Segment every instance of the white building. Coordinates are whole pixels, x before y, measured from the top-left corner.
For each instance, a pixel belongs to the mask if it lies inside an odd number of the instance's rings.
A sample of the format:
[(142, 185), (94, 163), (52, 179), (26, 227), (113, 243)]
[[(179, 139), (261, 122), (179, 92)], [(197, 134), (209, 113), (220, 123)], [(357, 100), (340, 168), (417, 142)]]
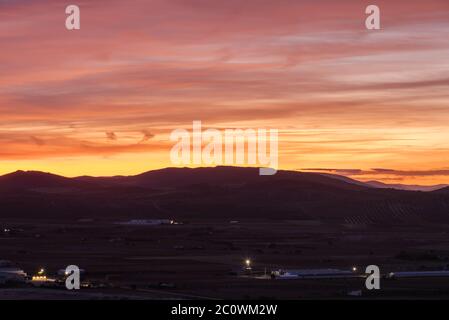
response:
[(0, 284), (11, 283), (22, 283), (26, 281), (27, 274), (22, 270), (21, 269), (16, 267), (12, 262), (4, 260), (0, 260)]
[(288, 279), (311, 278), (332, 278), (351, 277), (355, 276), (355, 273), (349, 270), (329, 269), (305, 269), (289, 270), (285, 270), (279, 269), (281, 270), (276, 270), (271, 273), (274, 278), (284, 279)]
[(449, 277), (449, 270), (442, 270), (440, 271), (417, 271), (397, 272), (392, 272), (387, 275), (387, 278), (392, 278), (390, 279), (399, 278), (406, 278), (427, 277)]
[(128, 220), (130, 221), (120, 223), (120, 224), (127, 225), (133, 225), (146, 226), (159, 225), (170, 224), (174, 224), (174, 222), (173, 220), (165, 219), (135, 219), (131, 220)]

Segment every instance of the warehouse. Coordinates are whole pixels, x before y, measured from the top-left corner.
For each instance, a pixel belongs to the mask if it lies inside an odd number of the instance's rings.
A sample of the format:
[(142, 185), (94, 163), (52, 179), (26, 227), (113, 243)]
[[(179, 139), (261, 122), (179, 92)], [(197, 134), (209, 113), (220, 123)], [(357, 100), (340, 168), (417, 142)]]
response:
[(449, 270), (442, 270), (438, 271), (418, 271), (398, 272), (392, 272), (387, 275), (387, 278), (391, 279), (402, 278), (410, 278), (431, 277), (449, 277)]
[(309, 279), (318, 278), (341, 278), (354, 277), (359, 275), (351, 270), (329, 269), (307, 269), (289, 270), (285, 270), (279, 269), (281, 270), (272, 271), (271, 277), (277, 279), (290, 279), (311, 278)]
[(12, 262), (4, 260), (0, 260), (0, 285), (3, 285), (13, 283), (24, 283), (26, 280), (27, 275), (24, 271), (19, 268), (16, 267)]

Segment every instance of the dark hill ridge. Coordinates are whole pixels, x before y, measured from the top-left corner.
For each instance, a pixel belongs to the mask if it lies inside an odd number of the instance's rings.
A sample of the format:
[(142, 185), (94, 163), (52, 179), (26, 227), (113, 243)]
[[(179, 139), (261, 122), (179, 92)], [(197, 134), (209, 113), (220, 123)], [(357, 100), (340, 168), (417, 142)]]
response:
[(0, 190), (4, 191), (7, 190), (24, 190), (28, 189), (51, 188), (81, 188), (90, 186), (88, 183), (65, 177), (48, 173), (36, 171), (17, 171), (12, 173), (0, 176)]
[(169, 168), (145, 172), (141, 174), (133, 176), (97, 177), (79, 177), (74, 179), (80, 181), (100, 183), (105, 186), (123, 185), (132, 186), (156, 188), (175, 188), (183, 186), (198, 185), (212, 185), (225, 186), (240, 185), (250, 183), (268, 181), (293, 180), (302, 183), (320, 184), (324, 186), (346, 189), (357, 190), (363, 189), (359, 185), (336, 179), (319, 174), (290, 171), (279, 171), (275, 176), (259, 176), (259, 168), (229, 167), (221, 166), (208, 168)]
[(48, 173), (36, 171), (22, 171), (20, 170), (15, 172), (1, 176), (0, 177), (0, 184), (7, 184), (12, 187), (24, 187), (47, 186), (57, 186), (64, 185), (72, 183), (72, 179)]
[(34, 172), (18, 172), (0, 177), (0, 217), (76, 219), (81, 217), (133, 219), (138, 218), (213, 219), (319, 219), (335, 223), (362, 224), (386, 224), (411, 223), (419, 225), (426, 222), (441, 223), (449, 223), (449, 193), (442, 191), (429, 193), (388, 189), (379, 189), (353, 183), (349, 180), (337, 178), (317, 173), (309, 173), (290, 171), (279, 171), (275, 176), (259, 176), (257, 168), (217, 167), (215, 168), (170, 168), (151, 171), (133, 176), (67, 178), (46, 173)]
[(442, 189), (449, 186), (444, 184), (428, 186), (416, 185), (393, 184), (388, 184), (377, 181), (368, 181), (364, 184), (377, 188), (386, 188), (402, 190), (415, 191), (419, 191), (428, 192), (437, 190)]
[(449, 194), (449, 186), (447, 187), (436, 190), (435, 190), (431, 193), (440, 194)]

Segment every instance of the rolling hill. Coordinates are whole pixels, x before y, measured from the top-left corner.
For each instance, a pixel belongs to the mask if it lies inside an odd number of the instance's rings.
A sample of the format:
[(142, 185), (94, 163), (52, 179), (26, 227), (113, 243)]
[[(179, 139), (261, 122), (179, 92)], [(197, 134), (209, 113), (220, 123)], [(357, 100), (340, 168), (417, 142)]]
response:
[(290, 171), (279, 171), (275, 176), (258, 176), (258, 168), (217, 167), (215, 168), (170, 168), (146, 172), (135, 176), (93, 177), (67, 178), (46, 173), (22, 171), (0, 177), (0, 217), (64, 219), (76, 219), (84, 217), (97, 218), (172, 218), (185, 220), (198, 219), (317, 219), (334, 223), (363, 225), (392, 224), (449, 223), (449, 192), (419, 192), (374, 188), (346, 180), (315, 173), (309, 173)]
[(395, 184), (388, 184), (377, 181), (368, 181), (364, 184), (377, 188), (386, 188), (402, 190), (415, 191), (419, 191), (428, 192), (433, 191), (447, 187), (449, 186), (445, 184), (427, 186), (417, 185)]

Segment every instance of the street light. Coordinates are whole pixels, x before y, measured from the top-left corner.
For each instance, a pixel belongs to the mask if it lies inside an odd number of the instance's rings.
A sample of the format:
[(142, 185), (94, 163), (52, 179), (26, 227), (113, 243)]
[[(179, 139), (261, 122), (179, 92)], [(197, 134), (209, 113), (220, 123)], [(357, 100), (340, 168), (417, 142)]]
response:
[(247, 270), (251, 270), (251, 260), (250, 259), (246, 259), (245, 262), (246, 268)]

